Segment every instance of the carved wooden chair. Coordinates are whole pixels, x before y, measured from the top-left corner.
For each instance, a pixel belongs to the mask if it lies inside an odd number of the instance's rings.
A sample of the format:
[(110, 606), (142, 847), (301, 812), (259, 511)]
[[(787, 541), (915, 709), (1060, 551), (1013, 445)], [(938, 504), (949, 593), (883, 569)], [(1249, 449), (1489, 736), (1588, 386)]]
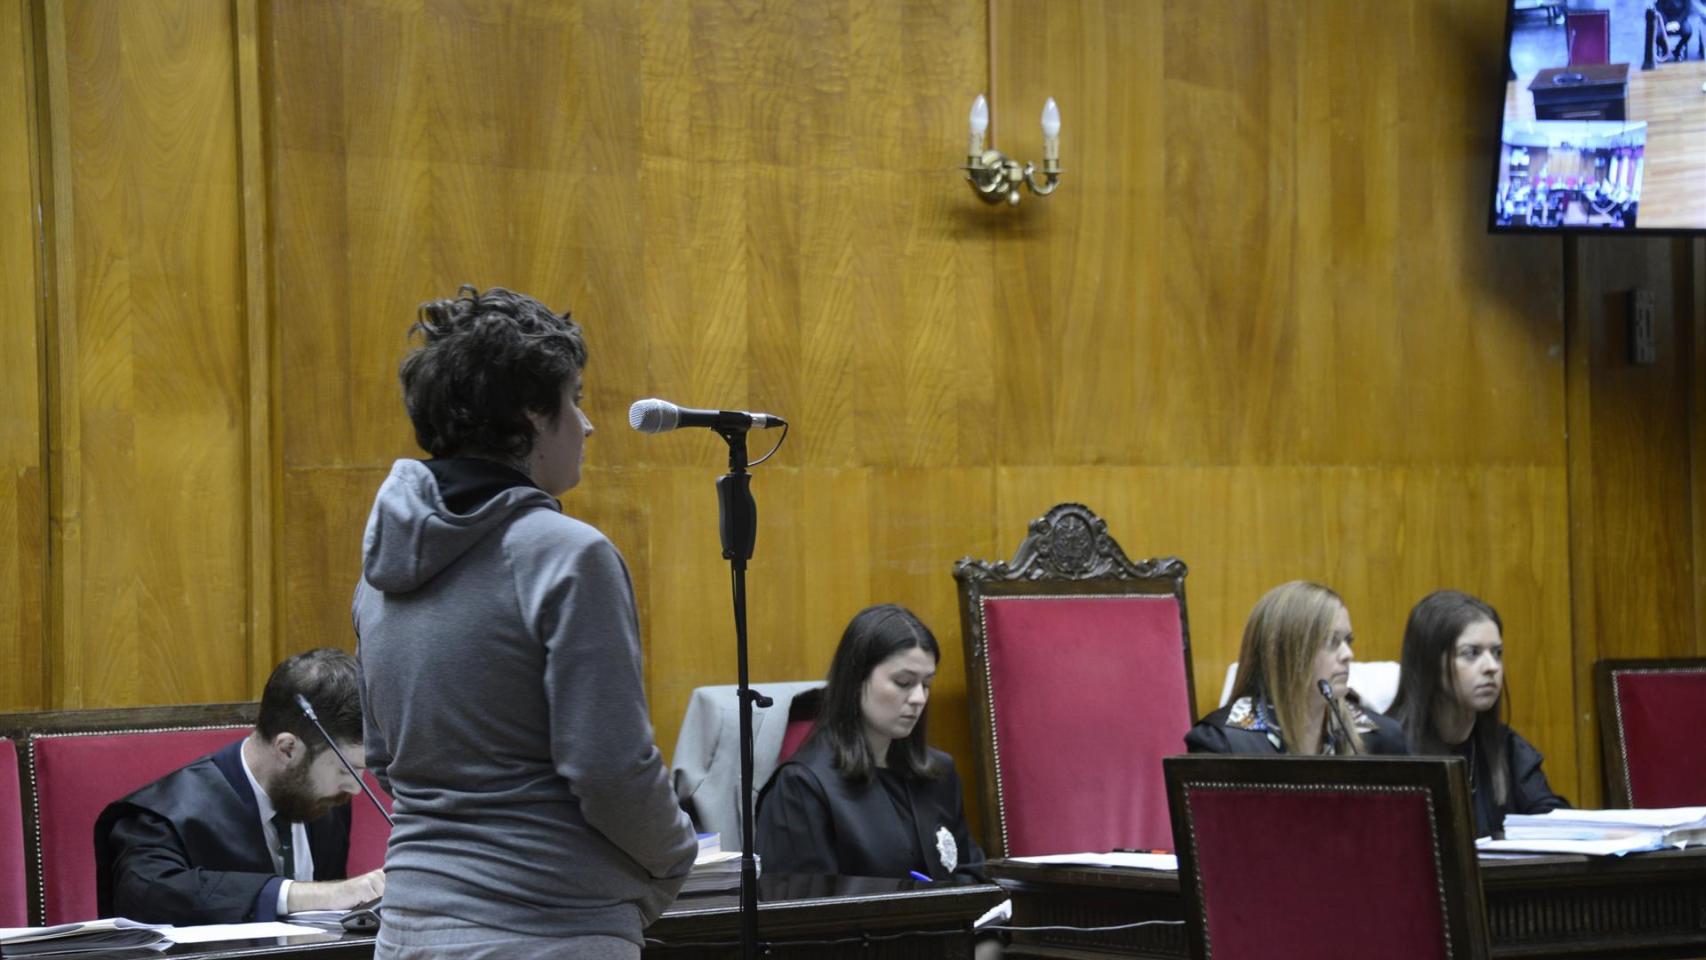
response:
[(1195, 719), (1184, 584), (1186, 565), (1174, 557), (1132, 563), (1107, 531), (1105, 522), (1083, 505), (1066, 502), (1033, 522), (1010, 563), (963, 559), (955, 565), (981, 788), (988, 825), (987, 849), (991, 857), (1170, 846), (1161, 758), (1182, 751), (1182, 737)]
[(1181, 756), (1164, 761), (1179, 868), (1179, 880), (1193, 958), (1256, 957), (1283, 960), (1337, 956), (1381, 957), (1385, 960), (1481, 960), (1490, 954), (1464, 762), (1459, 758), (1337, 758)]
[(1706, 805), (1706, 748), (1698, 734), (1702, 706), (1706, 704), (1706, 658), (1599, 660), (1595, 665), (1597, 700), (1608, 805), (1616, 807), (1657, 808)]

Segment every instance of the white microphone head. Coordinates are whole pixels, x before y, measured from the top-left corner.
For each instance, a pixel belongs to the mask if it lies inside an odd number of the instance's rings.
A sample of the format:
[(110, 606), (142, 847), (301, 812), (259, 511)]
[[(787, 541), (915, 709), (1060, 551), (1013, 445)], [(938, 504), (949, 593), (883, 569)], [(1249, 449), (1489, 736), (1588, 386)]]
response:
[(679, 407), (670, 402), (655, 398), (647, 398), (635, 402), (631, 405), (629, 413), (629, 423), (632, 428), (643, 433), (660, 433), (676, 429), (679, 421)]

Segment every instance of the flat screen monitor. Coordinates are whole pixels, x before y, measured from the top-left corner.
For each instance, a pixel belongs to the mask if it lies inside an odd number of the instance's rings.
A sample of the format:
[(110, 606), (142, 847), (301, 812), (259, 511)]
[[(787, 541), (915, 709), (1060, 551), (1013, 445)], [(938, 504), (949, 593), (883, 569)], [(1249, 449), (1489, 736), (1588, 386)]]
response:
[(1490, 221), (1494, 232), (1667, 233), (1706, 231), (1706, 0), (1507, 0), (1506, 71)]

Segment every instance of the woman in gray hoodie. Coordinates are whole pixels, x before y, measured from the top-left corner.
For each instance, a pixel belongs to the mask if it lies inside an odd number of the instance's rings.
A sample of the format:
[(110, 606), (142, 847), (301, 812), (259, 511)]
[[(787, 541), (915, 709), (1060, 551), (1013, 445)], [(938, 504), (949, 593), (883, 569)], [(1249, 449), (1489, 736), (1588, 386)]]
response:
[(480, 292), (465, 286), (457, 298), (424, 304), (411, 331), (421, 342), (400, 368), (406, 408), (428, 460), (398, 460), (378, 493), (365, 531), (363, 573), (352, 606), (363, 678), (368, 765), (396, 798), (396, 821), (385, 860), (388, 880), (378, 958), (638, 958), (643, 929), (670, 903), (694, 860), (696, 839), (669, 783), (649, 722), (632, 585), (623, 558), (599, 530), (563, 514), (555, 497), (579, 483), (585, 440), (593, 428), (579, 406), (587, 353), (578, 325), (531, 298), (498, 288)]

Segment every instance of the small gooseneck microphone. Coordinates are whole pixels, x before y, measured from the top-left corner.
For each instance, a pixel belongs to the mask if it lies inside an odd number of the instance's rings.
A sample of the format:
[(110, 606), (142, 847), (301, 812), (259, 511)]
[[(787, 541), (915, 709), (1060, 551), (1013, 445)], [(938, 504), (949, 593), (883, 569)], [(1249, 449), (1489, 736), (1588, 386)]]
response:
[(321, 724), (311, 704), (303, 694), (298, 693), (294, 696), (296, 703), (323, 738), (332, 751), (361, 788), (374, 807), (387, 822), (394, 827), (394, 819), (368, 786), (363, 776), (357, 772)]
[(1327, 711), (1330, 718), (1330, 723), (1336, 725), (1338, 733), (1342, 738), (1353, 754), (1359, 753), (1355, 741), (1350, 735), (1336, 707), (1336, 699), (1333, 694), (1331, 682), (1323, 679), (1318, 681), (1317, 688), (1327, 704)]
[(785, 419), (769, 414), (738, 411), (702, 410), (681, 407), (654, 397), (633, 402), (629, 411), (629, 421), (632, 428), (643, 433), (661, 433), (684, 427), (706, 427), (717, 431), (764, 429), (786, 426)]

